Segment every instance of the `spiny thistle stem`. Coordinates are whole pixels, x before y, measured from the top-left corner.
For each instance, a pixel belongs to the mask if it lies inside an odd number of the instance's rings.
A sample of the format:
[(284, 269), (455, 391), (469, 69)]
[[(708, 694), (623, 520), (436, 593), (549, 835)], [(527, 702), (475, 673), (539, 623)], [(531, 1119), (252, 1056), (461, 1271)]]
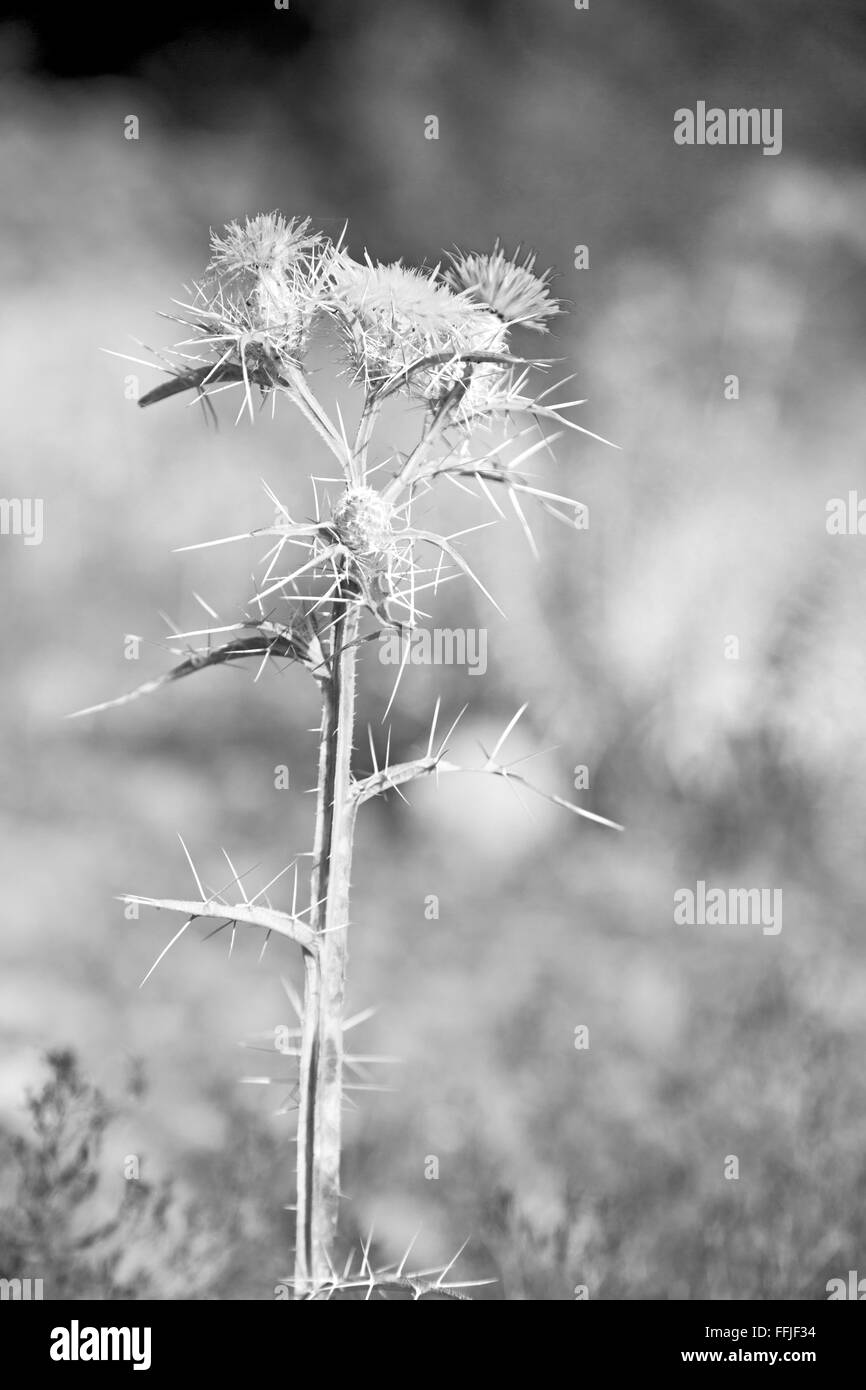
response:
[(333, 606), (339, 611), (332, 629), (329, 675), (322, 682), (323, 697), (317, 796), (317, 823), (311, 886), (312, 923), (319, 940), (318, 956), (306, 956), (304, 1016), (301, 1051), (297, 1175), (297, 1235), (295, 1289), (301, 1293), (323, 1286), (334, 1274), (328, 1259), (337, 1239), (342, 1116), (342, 1028), (346, 973), (350, 883), (356, 803), (351, 793), (351, 758), (353, 746), (358, 609), (348, 604), (341, 591)]

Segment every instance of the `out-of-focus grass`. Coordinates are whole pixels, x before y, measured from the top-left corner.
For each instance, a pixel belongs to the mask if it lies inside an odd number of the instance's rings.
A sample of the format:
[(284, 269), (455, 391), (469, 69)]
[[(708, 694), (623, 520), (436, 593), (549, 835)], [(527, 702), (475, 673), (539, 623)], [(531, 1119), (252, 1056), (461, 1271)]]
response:
[[(221, 845), (261, 884), (308, 843), (315, 704), (300, 674), (213, 672), (98, 720), (66, 725), (65, 712), (126, 689), (167, 664), (157, 610), (197, 627), (193, 587), (231, 621), (256, 553), (171, 555), (172, 548), (262, 521), (261, 476), (302, 512), (321, 456), (286, 412), (234, 432), (230, 405), (217, 435), (178, 403), (142, 414), (124, 396), (125, 374), (151, 375), (99, 353), (164, 332), (153, 316), (202, 264), (207, 226), (260, 207), (351, 220), (353, 250), (435, 256), (439, 245), (524, 237), (559, 265), (576, 313), (551, 350), (579, 367), (580, 420), (623, 447), (562, 440), (546, 476), (590, 505), (591, 530), (573, 535), (541, 519), (542, 563), (533, 562), (516, 523), (477, 535), (467, 551), (510, 617), (506, 625), (460, 584), (443, 589), (438, 621), (488, 626), (488, 674), (421, 668), (407, 673), (395, 717), (395, 745), (408, 751), (441, 692), (444, 715), (473, 700), (468, 732), (486, 742), (525, 698), (531, 703), (520, 752), (557, 745), (535, 774), (566, 795), (576, 763), (590, 767), (592, 805), (628, 825), (623, 837), (517, 805), (500, 784), (448, 781), (364, 808), (355, 889), (350, 1007), (381, 1005), (364, 1044), (404, 1058), (395, 1094), (366, 1097), (348, 1120), (347, 1221), (397, 1252), (423, 1220), (420, 1256), (437, 1258), (471, 1234), (470, 1265), (499, 1274), (504, 1297), (566, 1299), (580, 1283), (595, 1297), (822, 1297), (827, 1277), (863, 1264), (865, 952), (862, 938), (865, 612), (860, 538), (826, 536), (824, 502), (857, 486), (865, 326), (851, 287), (862, 271), (865, 186), (860, 170), (820, 163), (792, 138), (778, 161), (743, 151), (674, 153), (661, 103), (648, 110), (613, 63), (579, 102), (580, 129), (565, 121), (582, 61), (540, 34), (531, 74), (465, 28), (452, 85), (417, 90), (420, 56), (441, 73), (445, 26), (427, 26), (427, 45), (404, 45), (393, 81), (381, 83), (398, 22), (371, 33), (343, 98), (344, 143), (331, 106), (327, 136), (340, 158), (323, 170), (292, 106), (278, 144), (267, 100), (218, 134), (171, 126), (141, 88), (123, 83), (49, 90), (20, 79), (3, 128), (0, 161), (13, 224), (1, 247), (8, 280), (0, 329), (4, 495), (45, 498), (45, 543), (0, 545), (6, 597), (1, 841), (5, 850), (0, 1101), (12, 1126), (46, 1045), (71, 1045), (110, 1091), (134, 1055), (146, 1058), (153, 1086), (133, 1139), (156, 1173), (221, 1183), (239, 1124), (224, 1083), (253, 1069), (234, 1042), (288, 1020), (277, 973), (293, 960), (243, 940), (230, 963), (220, 938), (203, 947), (188, 934), (140, 994), (135, 986), (173, 928), (155, 916), (126, 922), (114, 893), (187, 891), (179, 830), (216, 885)], [(674, 927), (672, 892), (696, 882), (783, 888), (784, 930)], [(256, 1092), (241, 1113), (267, 1162), (247, 1168), (248, 1231), (285, 1232), (272, 1155), (290, 1147), (291, 1118), (270, 1118), (272, 1093)], [(367, 653), (360, 716), (377, 727), (394, 672)], [(284, 1269), (263, 1236), (260, 1267), (233, 1285), (268, 1292)], [(484, 115), (468, 112), (459, 73), (473, 64), (489, 78)], [(443, 134), (435, 148), (411, 137), (420, 109), (440, 109)], [(454, 530), (472, 523), (457, 493), (441, 499)], [(591, 271), (567, 272), (574, 243), (591, 243)], [(142, 112), (142, 141), (122, 141), (122, 114)], [(123, 660), (123, 634), (145, 635), (140, 662)], [(273, 767), (290, 765), (292, 790), (274, 791)], [(740, 375), (740, 400), (722, 398), (727, 373)], [(573, 1048), (577, 1025), (590, 1027), (590, 1050)], [(740, 1180), (723, 1179), (728, 1154), (740, 1158)], [(729, 634), (740, 639), (739, 661), (723, 658)], [(424, 917), (427, 895), (439, 896), (439, 920)]]

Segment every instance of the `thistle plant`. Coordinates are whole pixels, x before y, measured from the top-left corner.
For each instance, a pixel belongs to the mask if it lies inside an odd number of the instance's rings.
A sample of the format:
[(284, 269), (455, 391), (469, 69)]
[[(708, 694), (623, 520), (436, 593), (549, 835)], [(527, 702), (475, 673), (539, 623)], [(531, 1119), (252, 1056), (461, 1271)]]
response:
[[(356, 667), (365, 644), (385, 632), (409, 637), (442, 583), (462, 577), (476, 586), (486, 602), (498, 606), (457, 543), (466, 532), (448, 535), (425, 529), (416, 516), (437, 485), (452, 484), (503, 515), (506, 502), (536, 551), (525, 508), (534, 503), (567, 524), (576, 523), (580, 503), (537, 485), (527, 468), (565, 429), (582, 430), (566, 413), (581, 402), (557, 399), (562, 382), (542, 388), (549, 362), (516, 354), (512, 340), (522, 330), (543, 335), (562, 308), (531, 256), (509, 256), (499, 244), (488, 254), (454, 254), (433, 269), (352, 259), (342, 237), (335, 242), (302, 221), (272, 213), (232, 224), (212, 239), (208, 269), (170, 316), (184, 335), (163, 360), (168, 379), (139, 399), (142, 407), (189, 391), (211, 416), (216, 396), (231, 390), (238, 400), (237, 421), (283, 399), (298, 411), (333, 459), (333, 477), (314, 480), (311, 513), (302, 517), (298, 501), (265, 488), (274, 519), (250, 533), (201, 542), (187, 549), (258, 539), (265, 547), (255, 588), (238, 622), (175, 634), (178, 642), (197, 642), (172, 669), (128, 694), (81, 714), (123, 703), (209, 666), (241, 662), (301, 666), (316, 683), (321, 698), (316, 805), (308, 904), (298, 909), (298, 857), (257, 893), (250, 893), (229, 859), (229, 882), (208, 890), (181, 840), (197, 888), (194, 899), (165, 899), (128, 895), (124, 900), (180, 914), (185, 919), (146, 977), (194, 922), (214, 918), (215, 930), (248, 928), (262, 935), (262, 954), (274, 932), (298, 946), (303, 966), (303, 994), (286, 984), (299, 1016), (288, 1052), (296, 1069), (297, 1129), (295, 1265), (291, 1283), (295, 1298), (443, 1294), (461, 1296), (449, 1262), (436, 1270), (408, 1270), (408, 1252), (398, 1266), (373, 1270), (368, 1241), (358, 1269), (337, 1262), (342, 1113), (349, 1085), (367, 1086), (374, 1058), (346, 1050), (346, 1034), (363, 1016), (345, 1017), (353, 844), (356, 820), (365, 802), (422, 778), (475, 770), (537, 793), (578, 816), (621, 829), (597, 814), (535, 786), (505, 758), (504, 744), (526, 706), (516, 712), (479, 768), (468, 769), (448, 758), (449, 743), (463, 711), (448, 722), (436, 700), (425, 750), (409, 761), (395, 761), (370, 738), (370, 767), (363, 771), (355, 754)], [(327, 408), (306, 364), (313, 337), (325, 339), (358, 396), (357, 419), (348, 425), (337, 404)], [(418, 407), (418, 439), (407, 453), (378, 457), (375, 430), (384, 404), (396, 396)], [(270, 890), (293, 872), (292, 909), (274, 907)], [(401, 665), (386, 715), (400, 687)]]

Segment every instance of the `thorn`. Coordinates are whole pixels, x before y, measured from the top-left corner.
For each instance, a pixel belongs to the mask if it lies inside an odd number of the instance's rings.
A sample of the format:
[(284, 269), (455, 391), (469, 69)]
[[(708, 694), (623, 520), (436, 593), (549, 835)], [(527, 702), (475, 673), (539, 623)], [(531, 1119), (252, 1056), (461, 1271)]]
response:
[(471, 1237), (467, 1237), (452, 1259), (442, 1272), (437, 1281), (437, 1283), (440, 1287), (445, 1277), (457, 1261), (468, 1245)]
[[(227, 862), (228, 866), (234, 877), (233, 883), (237, 885), (245, 904), (250, 905), (244, 886), (227, 852), (223, 847), (222, 852)], [(248, 869), (247, 873), (252, 872)]]
[(189, 926), (196, 919), (191, 916), (171, 939), (167, 945), (160, 953), (140, 983), (139, 990), (143, 987), (172, 947), (180, 938)]
[(412, 1250), (420, 1234), (422, 1228), (420, 1226), (412, 1238), (397, 1269), (396, 1274), (396, 1278), (402, 1278), (404, 1273), (405, 1267)]
[(488, 758), (488, 766), (492, 765), (495, 761), (498, 752), (528, 706), (528, 701), (520, 707), (506, 727)]
[(342, 1023), (342, 1030), (345, 1032), (366, 1021), (378, 1012), (378, 1006), (372, 1006), (354, 1015)]
[(426, 757), (429, 759), (431, 757), (436, 728), (441, 704), (441, 697), (437, 697), (432, 720), (428, 742)]
[(182, 837), (178, 831), (178, 837), (191, 870), (202, 901), (207, 901), (207, 895), (206, 895), (188, 849)]
[(282, 975), (280, 979), (284, 990), (292, 1006), (301, 1025), (303, 1025), (304, 1019), (304, 1012), (302, 1003), (297, 993), (291, 983)]

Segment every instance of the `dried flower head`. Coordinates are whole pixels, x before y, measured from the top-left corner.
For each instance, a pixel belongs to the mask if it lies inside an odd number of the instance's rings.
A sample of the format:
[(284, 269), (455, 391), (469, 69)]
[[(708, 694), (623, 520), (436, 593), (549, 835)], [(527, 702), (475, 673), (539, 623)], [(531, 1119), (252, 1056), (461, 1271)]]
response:
[(529, 252), (521, 262), (519, 248), (512, 258), (507, 255), (498, 240), (492, 253), (464, 255), (460, 253), (451, 256), (452, 265), (447, 273), (447, 280), (455, 291), (467, 293), (475, 301), (486, 306), (506, 326), (519, 324), (539, 332), (548, 332), (547, 320), (562, 312), (560, 304), (549, 294), (550, 270), (538, 275), (534, 270), (536, 255)]

